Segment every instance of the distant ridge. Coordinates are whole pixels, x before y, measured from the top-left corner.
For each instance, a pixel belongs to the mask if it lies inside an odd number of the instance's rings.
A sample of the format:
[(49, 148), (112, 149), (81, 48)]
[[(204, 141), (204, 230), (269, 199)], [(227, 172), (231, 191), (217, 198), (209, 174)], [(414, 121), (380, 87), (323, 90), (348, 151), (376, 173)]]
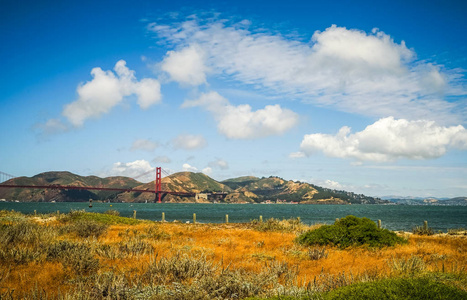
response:
[(467, 206), (467, 197), (457, 197), (449, 199), (444, 198), (440, 199), (436, 198), (426, 198), (406, 197), (401, 198), (388, 198), (387, 200), (397, 204), (410, 205), (423, 205), (442, 206), (446, 205), (451, 206)]

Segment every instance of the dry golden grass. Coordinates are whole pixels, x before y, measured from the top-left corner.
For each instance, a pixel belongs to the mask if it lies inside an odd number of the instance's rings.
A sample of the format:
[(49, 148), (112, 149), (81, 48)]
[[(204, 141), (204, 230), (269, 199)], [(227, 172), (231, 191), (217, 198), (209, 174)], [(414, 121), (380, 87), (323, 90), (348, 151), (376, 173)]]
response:
[[(298, 232), (259, 231), (246, 224), (192, 224), (170, 223), (144, 223), (136, 225), (111, 225), (105, 234), (97, 238), (84, 239), (70, 234), (59, 235), (56, 239), (86, 244), (100, 261), (97, 273), (102, 274), (111, 271), (116, 271), (134, 276), (139, 276), (145, 273), (151, 261), (164, 257), (169, 258), (181, 253), (191, 255), (204, 255), (208, 261), (235, 270), (243, 270), (259, 273), (269, 264), (275, 262), (286, 263), (289, 269), (294, 269), (297, 273), (296, 284), (302, 286), (324, 276), (340, 276), (344, 274), (358, 278), (376, 278), (390, 276), (394, 269), (391, 264), (394, 260), (407, 259), (416, 256), (423, 260), (427, 271), (467, 272), (467, 238), (452, 236), (410, 236), (407, 244), (389, 248), (373, 249), (362, 247), (341, 250), (337, 248), (326, 248), (327, 257), (312, 261), (308, 254), (309, 248), (299, 245), (294, 242)], [(49, 261), (44, 259), (18, 265), (3, 261), (0, 265), (0, 291), (15, 290), (15, 295), (27, 294), (37, 286), (49, 295), (57, 295), (59, 288), (62, 293), (73, 287), (73, 280), (79, 276), (63, 267), (61, 261)], [(115, 257), (107, 256), (96, 250), (106, 246), (113, 251)], [(140, 251), (136, 246), (150, 244), (154, 250), (150, 253)], [(122, 250), (121, 245), (135, 245), (134, 248), (128, 247)], [(61, 227), (54, 219), (52, 226)], [(41, 222), (42, 226), (47, 226), (47, 222)]]

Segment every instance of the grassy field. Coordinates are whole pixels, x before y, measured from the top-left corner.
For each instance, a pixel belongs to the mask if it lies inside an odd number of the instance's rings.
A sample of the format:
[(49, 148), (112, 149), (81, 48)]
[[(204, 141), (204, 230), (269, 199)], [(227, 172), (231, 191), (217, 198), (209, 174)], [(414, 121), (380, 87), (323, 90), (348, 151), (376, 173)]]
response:
[[(321, 226), (306, 226), (297, 219), (254, 221), (242, 224), (197, 224), (163, 223), (119, 217), (115, 211), (99, 214), (76, 211), (67, 214), (27, 215), (9, 211), (0, 211), (0, 299), (253, 299), (413, 299), (457, 299), (467, 299), (467, 237), (462, 230), (451, 230), (449, 234), (433, 235), (400, 234), (407, 242), (388, 247), (303, 245), (297, 238), (302, 234)], [(380, 297), (381, 291), (390, 296)]]

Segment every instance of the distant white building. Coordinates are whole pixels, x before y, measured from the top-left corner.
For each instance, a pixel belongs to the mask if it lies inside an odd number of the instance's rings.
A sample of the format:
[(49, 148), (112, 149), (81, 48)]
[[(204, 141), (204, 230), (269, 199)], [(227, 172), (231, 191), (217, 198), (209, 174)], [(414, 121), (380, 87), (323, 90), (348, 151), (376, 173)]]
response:
[(195, 196), (195, 200), (201, 200), (199, 199), (208, 200), (208, 198), (210, 194), (208, 193), (197, 193)]

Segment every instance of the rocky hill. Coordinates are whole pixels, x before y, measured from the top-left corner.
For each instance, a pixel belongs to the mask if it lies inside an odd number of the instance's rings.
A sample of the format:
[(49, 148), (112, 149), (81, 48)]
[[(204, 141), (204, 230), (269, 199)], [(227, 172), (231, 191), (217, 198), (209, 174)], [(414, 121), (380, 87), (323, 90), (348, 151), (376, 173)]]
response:
[(310, 184), (297, 181), (287, 180), (277, 177), (272, 176), (268, 178), (259, 178), (247, 176), (226, 180), (221, 182), (235, 190), (225, 199), (234, 202), (233, 200), (252, 202), (293, 202), (305, 204), (373, 204), (389, 202), (380, 199), (352, 193), (352, 192), (341, 191), (324, 188)]
[[(3, 183), (10, 185), (28, 185), (32, 186), (55, 185), (104, 187), (121, 188), (134, 188), (142, 183), (130, 178), (121, 176), (102, 178), (95, 176), (82, 176), (67, 172), (46, 172), (30, 177), (19, 177), (11, 179)], [(88, 201), (90, 199), (97, 200), (114, 199), (118, 196), (118, 192), (110, 191), (105, 191), (69, 190), (47, 189), (25, 188), (0, 188), (0, 199), (15, 200), (19, 200), (23, 202), (48, 202), (52, 201), (63, 202)]]
[[(191, 197), (172, 195), (164, 195), (163, 202), (211, 202), (215, 201), (230, 203), (278, 203), (329, 204), (372, 204), (389, 202), (380, 199), (344, 191), (331, 190), (310, 184), (297, 181), (287, 180), (277, 177), (260, 178), (249, 176), (230, 179), (219, 182), (202, 173), (181, 172), (162, 178), (162, 191), (168, 191), (190, 193), (226, 193), (225, 197), (218, 198), (198, 199)], [(109, 200), (117, 202), (151, 202), (155, 200), (155, 195), (151, 193), (131, 192), (72, 190), (44, 189), (12, 188), (0, 188), (0, 199), (27, 201), (72, 201)], [(155, 190), (155, 182), (142, 183), (128, 177), (112, 177), (102, 178), (95, 176), (81, 176), (68, 172), (45, 172), (32, 177), (20, 177), (9, 180), (4, 184), (17, 185), (56, 185), (131, 188), (141, 190)]]

